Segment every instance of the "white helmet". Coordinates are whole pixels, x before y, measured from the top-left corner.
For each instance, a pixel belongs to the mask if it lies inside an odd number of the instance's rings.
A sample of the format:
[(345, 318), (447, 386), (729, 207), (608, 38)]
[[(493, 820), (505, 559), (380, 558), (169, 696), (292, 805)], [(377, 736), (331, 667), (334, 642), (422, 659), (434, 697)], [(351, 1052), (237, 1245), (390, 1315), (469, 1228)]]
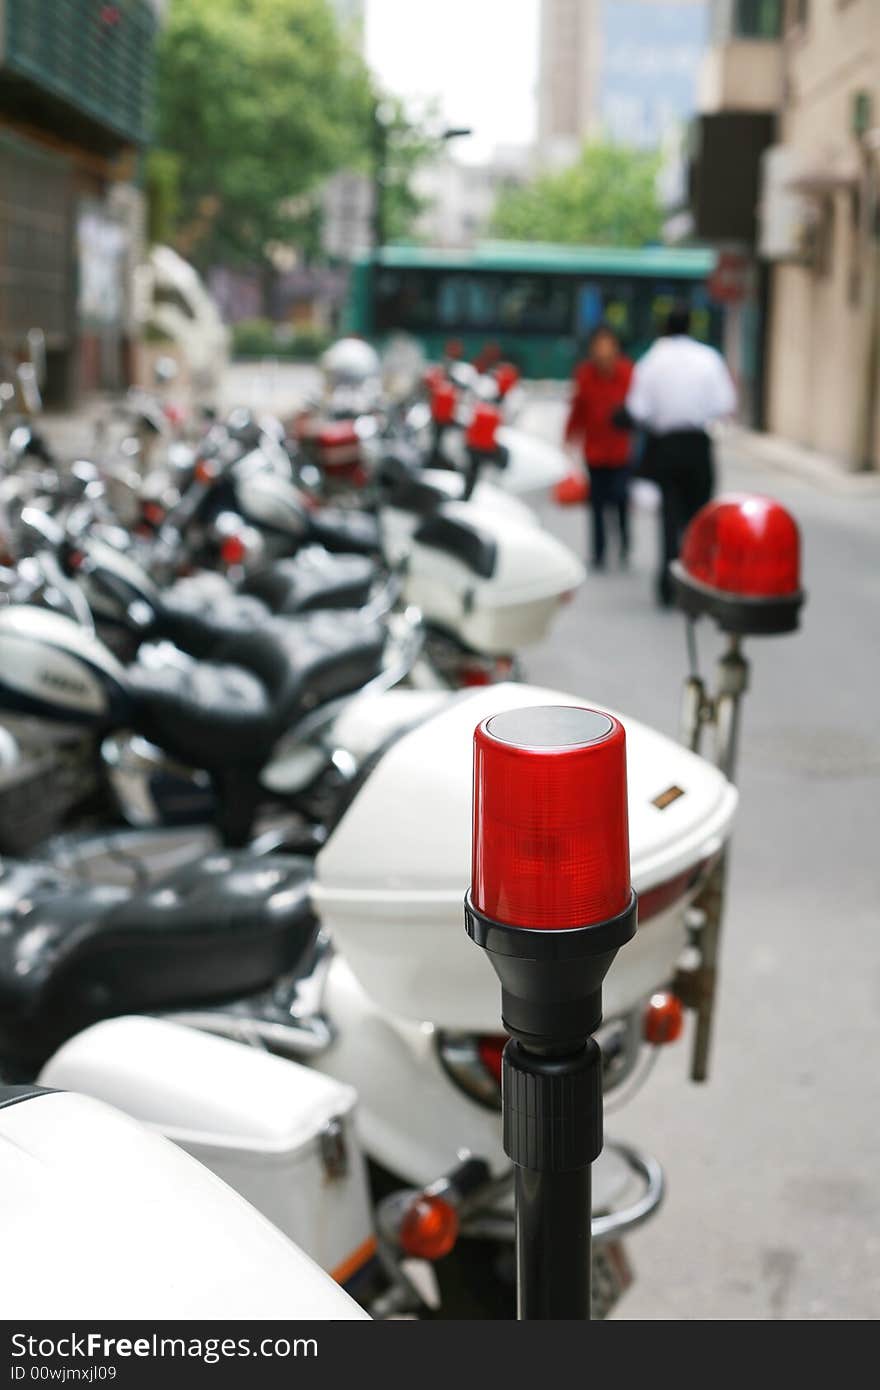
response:
[(337, 386), (358, 386), (381, 375), (381, 362), (378, 354), (372, 346), (360, 338), (342, 338), (325, 351), (320, 360), (327, 387), (331, 389)]

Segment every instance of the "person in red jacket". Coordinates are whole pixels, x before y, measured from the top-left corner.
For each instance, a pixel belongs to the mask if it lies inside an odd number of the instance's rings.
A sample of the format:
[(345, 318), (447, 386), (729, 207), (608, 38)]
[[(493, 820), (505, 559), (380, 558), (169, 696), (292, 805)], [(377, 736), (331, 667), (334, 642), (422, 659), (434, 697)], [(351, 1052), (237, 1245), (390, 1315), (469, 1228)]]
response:
[(566, 442), (582, 442), (590, 480), (590, 503), (592, 518), (591, 563), (594, 570), (604, 569), (606, 544), (605, 513), (611, 508), (617, 516), (621, 561), (625, 565), (629, 554), (629, 480), (632, 443), (631, 431), (614, 425), (613, 418), (625, 402), (631, 383), (634, 364), (622, 353), (618, 337), (608, 325), (599, 325), (590, 337), (588, 358), (576, 366), (571, 404), (565, 434)]

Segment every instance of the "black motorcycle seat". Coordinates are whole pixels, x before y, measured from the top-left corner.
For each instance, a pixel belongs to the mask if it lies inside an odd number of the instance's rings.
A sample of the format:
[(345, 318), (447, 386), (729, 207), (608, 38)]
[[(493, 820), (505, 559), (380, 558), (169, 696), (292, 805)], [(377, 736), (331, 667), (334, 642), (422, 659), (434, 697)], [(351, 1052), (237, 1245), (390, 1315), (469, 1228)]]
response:
[(332, 554), (319, 546), (308, 546), (292, 558), (279, 561), (246, 577), (238, 591), (255, 601), (259, 600), (276, 614), (292, 615), (317, 609), (338, 608), (360, 608), (368, 602), (372, 586), (378, 575), (378, 566), (374, 560), (365, 555), (351, 554)]
[(226, 771), (233, 767), (262, 768), (280, 736), (319, 703), (357, 690), (380, 671), (386, 634), (382, 625), (366, 620), (360, 612), (340, 611), (307, 614), (296, 618), (269, 618), (258, 631), (237, 632), (218, 644), (210, 662), (182, 658), (158, 665), (142, 660), (128, 668), (132, 723), (135, 730), (185, 763), (212, 771)]
[[(380, 672), (388, 632), (381, 622), (368, 618), (359, 610), (331, 609), (312, 612), (293, 617), (277, 616), (266, 622), (265, 631), (286, 655), (297, 676), (297, 685), (292, 710), (286, 714), (286, 724), (326, 701), (356, 691)], [(222, 649), (229, 660), (238, 660), (239, 643), (231, 641)]]
[(212, 770), (217, 763), (263, 763), (280, 733), (275, 708), (274, 692), (284, 689), (281, 676), (272, 684), (238, 665), (192, 660), (156, 667), (137, 663), (129, 668), (129, 691), (132, 698), (132, 725), (139, 733), (186, 763)]
[(211, 657), (221, 642), (260, 627), (268, 618), (270, 610), (259, 598), (237, 592), (225, 577), (213, 572), (204, 572), (178, 581), (164, 592), (152, 635), (165, 638), (194, 657)]
[(442, 551), (461, 562), (476, 575), (489, 579), (494, 574), (497, 562), (497, 544), (495, 538), (471, 520), (464, 521), (441, 510), (422, 522), (413, 535), (413, 541), (424, 546)]
[(401, 477), (386, 485), (383, 490), (383, 505), (421, 517), (431, 517), (450, 497), (448, 492), (416, 476), (409, 475)]
[(377, 518), (372, 514), (339, 507), (322, 507), (308, 513), (310, 539), (333, 553), (375, 555), (382, 549)]
[(327, 609), (357, 609), (366, 604), (379, 569), (375, 561), (360, 555), (333, 555), (319, 547), (308, 547), (292, 558), (277, 562), (246, 580), (237, 592), (224, 576), (209, 571), (179, 580), (166, 591), (150, 635), (169, 640), (191, 656), (212, 658), (222, 643), (264, 626), (271, 615), (290, 616)]
[(242, 997), (264, 988), (299, 964), (318, 930), (308, 897), (313, 865), (307, 859), (279, 854), (260, 858), (244, 853), (218, 851), (175, 872), (148, 890), (131, 895), (127, 889), (81, 883), (45, 865), (6, 861), (0, 867), (0, 1035), (13, 1055), (49, 1051), (67, 1036), (90, 1022), (128, 1012), (177, 1008)]

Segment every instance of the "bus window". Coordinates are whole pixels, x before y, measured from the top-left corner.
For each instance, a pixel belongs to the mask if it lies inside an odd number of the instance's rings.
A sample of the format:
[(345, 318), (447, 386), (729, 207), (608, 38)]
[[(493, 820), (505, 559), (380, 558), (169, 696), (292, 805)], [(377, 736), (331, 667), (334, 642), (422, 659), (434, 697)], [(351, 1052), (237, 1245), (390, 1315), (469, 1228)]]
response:
[(632, 334), (632, 329), (630, 305), (625, 299), (618, 297), (607, 299), (604, 308), (604, 320), (615, 332), (622, 343), (627, 344)]
[(378, 331), (385, 332), (400, 328), (415, 330), (422, 326), (427, 326), (433, 321), (433, 309), (430, 276), (425, 273), (388, 270), (383, 270), (378, 276), (376, 302), (376, 324)]
[(594, 282), (580, 286), (577, 297), (576, 326), (576, 331), (579, 338), (586, 340), (603, 319), (604, 311), (603, 295), (599, 285)]
[(512, 331), (562, 334), (570, 331), (571, 315), (571, 286), (559, 276), (511, 274), (500, 277), (499, 325), (503, 330)]
[(437, 287), (433, 320), (435, 325), (446, 328), (456, 327), (478, 329), (492, 327), (497, 321), (497, 291), (491, 276), (465, 275), (458, 272), (441, 275)]
[(576, 305), (576, 333), (580, 342), (585, 342), (600, 323), (609, 325), (618, 336), (625, 349), (629, 349), (634, 332), (631, 289), (614, 282), (592, 281), (578, 286)]

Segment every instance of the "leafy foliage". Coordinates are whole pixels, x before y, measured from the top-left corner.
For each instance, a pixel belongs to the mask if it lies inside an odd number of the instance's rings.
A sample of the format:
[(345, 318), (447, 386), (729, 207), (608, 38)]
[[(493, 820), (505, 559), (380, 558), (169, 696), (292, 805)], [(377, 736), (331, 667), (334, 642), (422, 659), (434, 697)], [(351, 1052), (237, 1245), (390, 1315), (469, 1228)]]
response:
[(415, 119), (399, 100), (385, 98), (378, 104), (383, 131), (382, 163), (384, 168), (383, 187), (383, 240), (388, 244), (404, 241), (410, 236), (413, 225), (425, 206), (425, 200), (417, 195), (412, 184), (412, 176), (420, 166), (437, 154), (442, 142), (426, 134), (426, 127), (442, 125), (440, 113), (434, 105), (427, 106)]
[(170, 241), (177, 223), (179, 208), (180, 162), (177, 156), (165, 150), (152, 150), (147, 154), (145, 176), (148, 207), (148, 236), (151, 243)]
[(625, 246), (638, 246), (660, 239), (662, 216), (656, 191), (658, 155), (607, 143), (588, 143), (572, 168), (540, 175), (526, 186), (503, 189), (497, 200), (491, 224), (492, 234), (502, 239)]
[(216, 261), (251, 263), (263, 260), (268, 244), (292, 239), (308, 214), (308, 196), (328, 174), (362, 158), (373, 98), (364, 64), (340, 34), (326, 0), (173, 0), (159, 50), (157, 144), (179, 160), (179, 224), (177, 240), (182, 251), (201, 264)]

